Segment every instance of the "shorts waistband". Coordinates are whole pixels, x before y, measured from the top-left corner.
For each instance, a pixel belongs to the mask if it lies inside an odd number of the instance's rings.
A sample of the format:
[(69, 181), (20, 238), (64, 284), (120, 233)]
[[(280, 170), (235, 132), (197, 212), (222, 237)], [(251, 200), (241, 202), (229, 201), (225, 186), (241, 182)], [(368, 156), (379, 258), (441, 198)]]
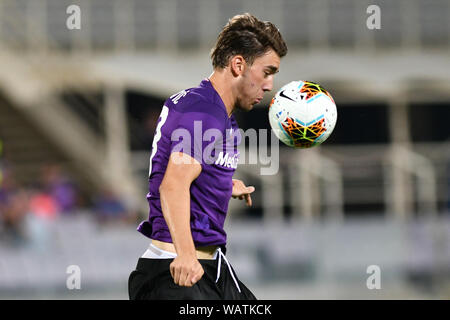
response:
[[(217, 256), (219, 247), (223, 251), (222, 247), (220, 246), (206, 246), (204, 247), (197, 247), (196, 250), (197, 258), (200, 259), (215, 259)], [(161, 250), (161, 251), (166, 253), (166, 255), (170, 258), (171, 255), (176, 255), (175, 247), (172, 243), (164, 242), (157, 240), (152, 240), (149, 250), (150, 250), (152, 246), (157, 249)]]

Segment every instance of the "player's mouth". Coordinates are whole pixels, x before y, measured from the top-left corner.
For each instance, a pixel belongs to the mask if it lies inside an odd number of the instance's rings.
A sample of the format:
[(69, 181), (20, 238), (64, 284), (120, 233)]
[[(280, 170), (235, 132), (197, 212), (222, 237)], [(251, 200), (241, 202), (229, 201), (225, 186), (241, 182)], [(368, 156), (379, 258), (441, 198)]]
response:
[(254, 104), (257, 104), (261, 102), (263, 98), (258, 98), (256, 99)]

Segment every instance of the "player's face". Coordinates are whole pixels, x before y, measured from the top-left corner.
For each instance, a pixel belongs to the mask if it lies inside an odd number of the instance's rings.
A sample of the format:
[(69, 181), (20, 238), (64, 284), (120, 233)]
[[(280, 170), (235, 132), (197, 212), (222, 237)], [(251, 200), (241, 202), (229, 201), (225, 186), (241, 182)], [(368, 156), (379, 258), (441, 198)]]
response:
[(278, 72), (280, 64), (280, 58), (277, 53), (270, 49), (266, 54), (255, 59), (252, 65), (247, 65), (243, 73), (242, 78), (241, 87), (239, 91), (240, 95), (238, 99), (238, 108), (248, 111), (252, 109), (255, 104), (259, 103), (263, 99), (265, 92), (272, 90), (273, 86), (274, 74)]

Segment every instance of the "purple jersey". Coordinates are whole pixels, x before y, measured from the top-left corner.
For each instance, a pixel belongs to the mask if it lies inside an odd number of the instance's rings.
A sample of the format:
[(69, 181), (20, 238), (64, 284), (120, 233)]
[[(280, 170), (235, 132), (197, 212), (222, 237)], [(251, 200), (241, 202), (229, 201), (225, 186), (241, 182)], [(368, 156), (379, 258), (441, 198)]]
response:
[(152, 239), (168, 242), (172, 242), (171, 236), (162, 212), (160, 200), (159, 188), (165, 173), (169, 157), (172, 152), (183, 152), (200, 162), (202, 169), (201, 173), (192, 183), (190, 189), (190, 226), (195, 246), (218, 245), (226, 245), (226, 234), (223, 228), (232, 191), (232, 177), (237, 166), (239, 154), (237, 148), (241, 140), (240, 132), (233, 115), (228, 117), (224, 103), (208, 79), (204, 79), (198, 87), (184, 90), (170, 97), (165, 103), (161, 113), (155, 134), (150, 159), (149, 190), (147, 197), (150, 209), (148, 220), (142, 222), (138, 228), (141, 233)]

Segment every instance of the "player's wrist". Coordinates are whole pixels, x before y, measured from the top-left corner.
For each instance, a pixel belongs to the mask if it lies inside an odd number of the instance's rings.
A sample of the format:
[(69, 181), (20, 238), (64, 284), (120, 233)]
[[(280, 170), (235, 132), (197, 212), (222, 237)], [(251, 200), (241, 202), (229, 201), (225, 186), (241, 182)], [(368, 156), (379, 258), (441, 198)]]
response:
[(194, 245), (193, 244), (189, 246), (177, 247), (176, 246), (177, 256), (184, 258), (196, 258), (196, 250)]

